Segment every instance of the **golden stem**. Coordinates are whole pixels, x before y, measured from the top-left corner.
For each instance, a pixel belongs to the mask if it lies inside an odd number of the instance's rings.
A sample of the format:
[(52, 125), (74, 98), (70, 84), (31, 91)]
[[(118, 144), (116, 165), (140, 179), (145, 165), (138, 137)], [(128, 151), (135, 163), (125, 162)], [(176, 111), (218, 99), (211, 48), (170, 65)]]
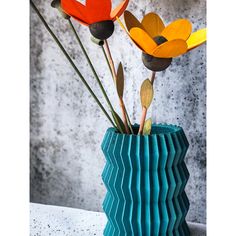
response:
[(108, 59), (111, 69), (113, 77), (113, 78), (115, 81), (117, 77), (115, 68), (111, 53), (107, 40), (104, 40), (104, 43)]
[[(139, 130), (138, 134), (140, 135), (142, 134), (145, 122), (147, 113), (147, 109), (148, 108), (144, 107), (143, 106), (142, 113), (140, 124)], [(150, 80), (152, 84), (153, 85), (155, 78), (156, 74), (157, 73), (153, 71), (151, 76)]]
[(157, 73), (153, 71), (151, 77), (150, 82), (151, 80), (152, 85), (153, 85), (156, 74)]
[(124, 122), (126, 132), (128, 133), (126, 134), (130, 134), (129, 127), (128, 128), (127, 118), (125, 110), (126, 110), (125, 107), (123, 100), (121, 97), (119, 97), (120, 105), (122, 113), (122, 117)]
[[(104, 43), (108, 58), (109, 63), (111, 68), (114, 81), (118, 80), (117, 79), (117, 76), (115, 68), (113, 59), (112, 58), (111, 52), (109, 48), (109, 46), (107, 40), (104, 40)], [(122, 116), (125, 127), (127, 134), (131, 134), (130, 133), (127, 120), (126, 111), (125, 105), (122, 97), (119, 97), (120, 105), (122, 113)]]
[(145, 107), (143, 107), (142, 111), (141, 122), (140, 120), (140, 125), (138, 133), (140, 136), (142, 134), (145, 122), (147, 113), (147, 108)]

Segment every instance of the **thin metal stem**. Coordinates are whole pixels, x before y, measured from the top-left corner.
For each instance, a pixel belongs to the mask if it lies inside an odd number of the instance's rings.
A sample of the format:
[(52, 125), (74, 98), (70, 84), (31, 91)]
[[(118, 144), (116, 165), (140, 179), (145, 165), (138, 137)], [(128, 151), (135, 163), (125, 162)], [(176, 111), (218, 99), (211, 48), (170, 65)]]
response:
[(30, 0), (30, 3), (33, 8), (46, 28), (53, 38), (68, 60), (73, 68), (80, 78), (90, 93), (97, 103), (108, 119), (115, 128), (116, 128), (115, 124), (114, 123), (99, 100), (94, 93), (79, 70), (76, 66), (71, 58), (58, 39), (49, 26), (39, 11), (35, 5), (32, 0)]
[(131, 131), (132, 134), (134, 134), (134, 133), (130, 119), (127, 112), (126, 107), (124, 107), (127, 118), (129, 127)]
[(155, 79), (156, 73), (157, 72), (153, 71), (151, 77), (150, 82), (151, 80), (152, 86), (153, 84)]
[(125, 111), (126, 111), (125, 105), (123, 100), (122, 97), (119, 97), (119, 100), (122, 113), (123, 120), (125, 127), (126, 133), (129, 134), (130, 133), (127, 120), (127, 116)]
[(142, 117), (141, 118), (140, 125), (138, 133), (140, 136), (143, 132), (143, 130), (146, 118), (147, 112), (147, 108), (145, 107), (143, 107), (142, 112)]
[(114, 111), (114, 109), (109, 99), (103, 86), (95, 69), (85, 49), (82, 42), (79, 37), (70, 19), (68, 20), (73, 32), (74, 32), (74, 33), (79, 44), (85, 56), (92, 71), (96, 79), (103, 94), (112, 112)]
[(111, 74), (113, 78), (113, 75), (111, 67), (106, 53), (103, 45), (101, 46), (102, 48), (102, 50), (107, 63)]
[(116, 72), (113, 59), (112, 58), (111, 52), (108, 44), (107, 40), (104, 40), (105, 47), (106, 51), (106, 56), (108, 59), (108, 63), (110, 67), (114, 81), (114, 83), (117, 78)]

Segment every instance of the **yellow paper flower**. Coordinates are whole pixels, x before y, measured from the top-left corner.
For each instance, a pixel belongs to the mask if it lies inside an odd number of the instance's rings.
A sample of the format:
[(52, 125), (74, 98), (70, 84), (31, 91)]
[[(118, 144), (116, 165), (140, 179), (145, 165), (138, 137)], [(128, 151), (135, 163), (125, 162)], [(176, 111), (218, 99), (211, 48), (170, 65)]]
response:
[(185, 19), (180, 19), (176, 20), (165, 27), (165, 26), (162, 20), (158, 15), (154, 13), (150, 13), (144, 16), (144, 17), (140, 23), (133, 14), (129, 11), (125, 11), (124, 16), (126, 28), (118, 18), (118, 20), (123, 29), (124, 29), (132, 40), (143, 52), (143, 61), (145, 66), (150, 69), (154, 71), (160, 71), (165, 69), (171, 64), (172, 58), (177, 57), (204, 43), (206, 40), (206, 28), (197, 31), (192, 34), (192, 26), (189, 20)]

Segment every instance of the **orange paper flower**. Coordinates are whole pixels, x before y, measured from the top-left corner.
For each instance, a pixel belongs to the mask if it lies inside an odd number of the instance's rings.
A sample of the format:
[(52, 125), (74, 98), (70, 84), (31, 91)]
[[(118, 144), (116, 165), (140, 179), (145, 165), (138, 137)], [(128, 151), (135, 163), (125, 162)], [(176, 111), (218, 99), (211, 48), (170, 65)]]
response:
[[(128, 11), (125, 11), (124, 16), (126, 28), (119, 19), (119, 22), (122, 27), (127, 33), (132, 40), (143, 52), (143, 61), (145, 65), (150, 69), (156, 71), (160, 71), (166, 69), (170, 64), (173, 58), (181, 55), (198, 46), (202, 44), (206, 41), (206, 29), (202, 29), (198, 31), (191, 34), (192, 30), (192, 26), (190, 22), (186, 19), (179, 19), (173, 22), (166, 27), (165, 26), (162, 20), (158, 15), (154, 13), (150, 13), (144, 16), (143, 21), (142, 19), (141, 24), (132, 13)], [(149, 64), (151, 60), (152, 65)]]
[(120, 3), (113, 11), (112, 8), (112, 4), (111, 0), (86, 0), (86, 6), (75, 0), (61, 0), (61, 5), (64, 12), (80, 22), (82, 24), (89, 26), (91, 32), (95, 37), (100, 39), (104, 39), (108, 38), (108, 36), (112, 34), (114, 30), (114, 26), (113, 22), (115, 21), (117, 17), (121, 16), (126, 8), (130, 0), (125, 0)]

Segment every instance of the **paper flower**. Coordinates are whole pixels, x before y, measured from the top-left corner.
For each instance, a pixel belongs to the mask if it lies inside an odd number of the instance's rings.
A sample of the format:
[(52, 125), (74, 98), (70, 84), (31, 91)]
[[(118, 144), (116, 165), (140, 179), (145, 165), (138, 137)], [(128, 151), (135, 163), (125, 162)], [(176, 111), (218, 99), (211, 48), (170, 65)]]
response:
[(172, 58), (177, 57), (202, 44), (206, 41), (206, 30), (205, 28), (192, 33), (192, 26), (188, 19), (179, 19), (173, 22), (165, 27), (165, 26), (162, 20), (158, 15), (154, 13), (150, 13), (144, 16), (143, 21), (142, 19), (141, 24), (132, 13), (128, 11), (124, 11), (124, 16), (126, 28), (119, 19), (119, 22), (123, 29), (127, 32), (129, 36), (138, 47), (143, 51), (142, 58), (144, 65), (149, 69), (153, 71), (160, 71), (164, 70), (171, 64)]
[(113, 11), (112, 6), (111, 0), (86, 0), (86, 6), (76, 0), (61, 0), (61, 5), (64, 12), (80, 22), (80, 23), (90, 27), (89, 28), (91, 33), (94, 37), (99, 39), (104, 40), (110, 37), (114, 31), (114, 22), (116, 18), (122, 15), (128, 4), (130, 0), (125, 0), (120, 3)]

